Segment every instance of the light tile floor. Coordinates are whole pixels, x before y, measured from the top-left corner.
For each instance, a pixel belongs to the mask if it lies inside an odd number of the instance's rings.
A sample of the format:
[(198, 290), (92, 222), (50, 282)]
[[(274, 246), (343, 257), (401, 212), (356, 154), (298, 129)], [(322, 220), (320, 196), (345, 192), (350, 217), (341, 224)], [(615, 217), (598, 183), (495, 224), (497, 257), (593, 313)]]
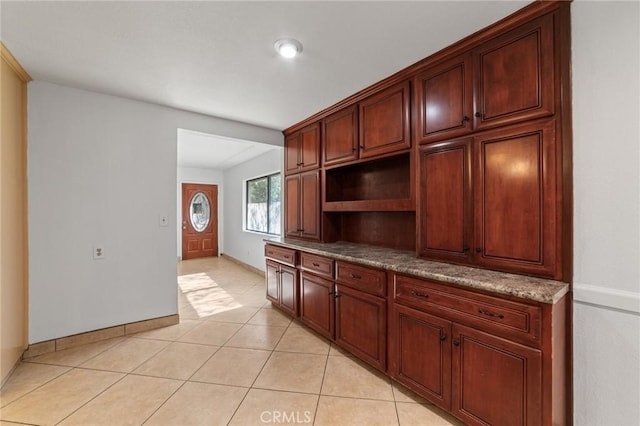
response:
[(359, 361), (274, 308), (265, 299), (264, 278), (220, 257), (179, 262), (178, 269), (180, 324), (135, 335), (102, 341), (32, 358), (20, 364), (0, 392), (0, 422), (2, 426), (17, 424), (25, 425), (207, 425), (313, 424), (325, 425), (460, 425), (455, 419)]

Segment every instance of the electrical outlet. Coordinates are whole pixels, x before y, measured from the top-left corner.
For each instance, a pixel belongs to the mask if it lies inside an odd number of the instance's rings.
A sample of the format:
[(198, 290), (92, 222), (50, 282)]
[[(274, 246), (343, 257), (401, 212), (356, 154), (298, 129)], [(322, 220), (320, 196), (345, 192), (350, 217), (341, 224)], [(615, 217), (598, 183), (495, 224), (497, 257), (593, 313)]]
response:
[(167, 227), (168, 225), (168, 219), (166, 215), (159, 215), (158, 218), (158, 223), (160, 227)]
[(93, 259), (96, 260), (101, 260), (105, 258), (105, 253), (104, 246), (100, 245), (98, 246), (94, 246), (93, 251)]

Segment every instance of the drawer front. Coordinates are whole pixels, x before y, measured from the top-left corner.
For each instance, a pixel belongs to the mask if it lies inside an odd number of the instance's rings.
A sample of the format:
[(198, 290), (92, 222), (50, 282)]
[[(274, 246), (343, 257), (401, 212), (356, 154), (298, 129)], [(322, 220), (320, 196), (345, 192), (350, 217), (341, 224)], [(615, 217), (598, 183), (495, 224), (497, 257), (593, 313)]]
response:
[(347, 286), (372, 294), (382, 296), (386, 296), (386, 275), (384, 271), (339, 261), (336, 261), (336, 281)]
[(334, 279), (334, 261), (330, 259), (323, 257), (302, 252), (300, 254), (300, 265), (302, 269), (330, 279)]
[(503, 299), (456, 288), (442, 284), (396, 275), (394, 290), (394, 301), (400, 304), (417, 308), (426, 308), (439, 311), (454, 321), (465, 322), (492, 332), (502, 333), (509, 337), (528, 342), (539, 342), (541, 330), (541, 307), (514, 302)]
[(296, 251), (292, 249), (266, 244), (265, 247), (265, 256), (278, 261), (295, 267), (296, 265)]

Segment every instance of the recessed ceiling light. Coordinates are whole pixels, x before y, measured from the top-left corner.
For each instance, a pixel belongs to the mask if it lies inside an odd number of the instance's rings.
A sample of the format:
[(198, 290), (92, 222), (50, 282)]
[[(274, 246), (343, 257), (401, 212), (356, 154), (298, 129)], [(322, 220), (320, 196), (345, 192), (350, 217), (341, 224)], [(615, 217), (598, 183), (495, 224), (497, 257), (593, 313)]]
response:
[(281, 39), (278, 39), (274, 44), (275, 51), (282, 56), (286, 58), (292, 58), (298, 55), (302, 52), (303, 48), (302, 44), (297, 40), (290, 38), (285, 38)]

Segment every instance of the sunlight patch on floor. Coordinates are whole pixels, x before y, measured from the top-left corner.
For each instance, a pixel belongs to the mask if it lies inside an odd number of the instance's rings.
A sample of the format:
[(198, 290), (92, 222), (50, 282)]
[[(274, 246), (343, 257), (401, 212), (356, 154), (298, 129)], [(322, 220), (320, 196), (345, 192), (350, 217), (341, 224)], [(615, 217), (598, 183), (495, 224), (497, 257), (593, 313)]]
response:
[(243, 305), (236, 301), (234, 297), (217, 284), (210, 276), (205, 273), (196, 273), (198, 274), (183, 275), (178, 277), (178, 283), (180, 290), (199, 318), (207, 317), (212, 315), (242, 307)]

